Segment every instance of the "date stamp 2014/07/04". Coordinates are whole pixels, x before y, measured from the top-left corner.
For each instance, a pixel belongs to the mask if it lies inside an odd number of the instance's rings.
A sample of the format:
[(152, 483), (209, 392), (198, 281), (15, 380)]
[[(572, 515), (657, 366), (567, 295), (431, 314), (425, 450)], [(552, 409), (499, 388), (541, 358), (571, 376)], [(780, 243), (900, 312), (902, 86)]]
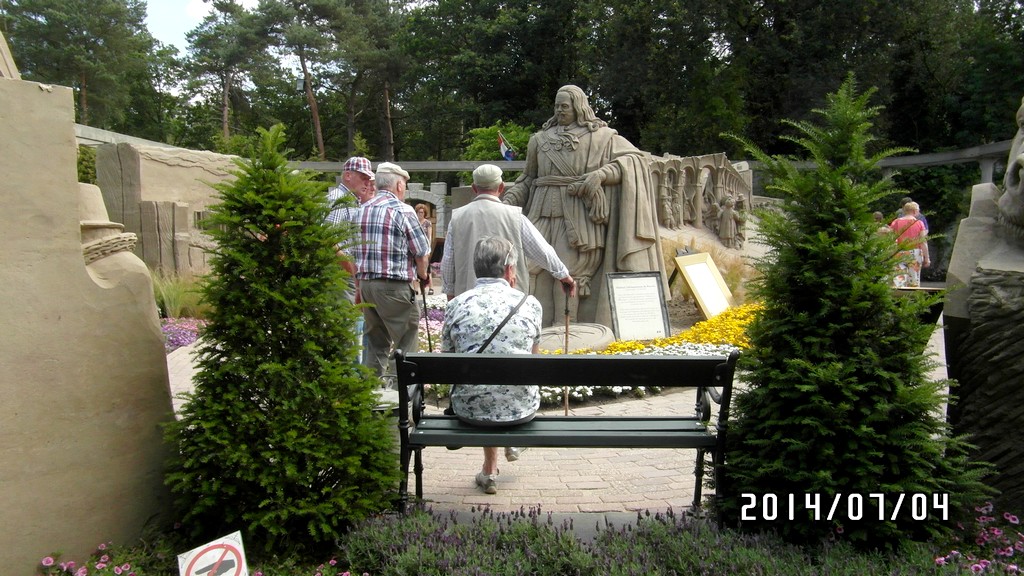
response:
[(794, 520), (828, 521), (837, 520), (848, 520), (853, 521), (871, 519), (896, 521), (902, 515), (918, 521), (933, 519), (949, 520), (949, 495), (945, 493), (898, 493), (894, 494), (878, 493), (850, 493), (822, 494), (818, 493), (796, 494), (763, 494), (741, 493), (740, 497), (741, 507), (741, 520), (757, 521)]

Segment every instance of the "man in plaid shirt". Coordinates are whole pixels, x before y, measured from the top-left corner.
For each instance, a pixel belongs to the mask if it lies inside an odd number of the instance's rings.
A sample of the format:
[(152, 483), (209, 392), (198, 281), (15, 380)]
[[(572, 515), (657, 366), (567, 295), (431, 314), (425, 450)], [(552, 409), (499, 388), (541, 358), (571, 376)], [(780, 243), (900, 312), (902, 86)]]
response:
[(409, 173), (397, 165), (385, 162), (378, 165), (376, 173), (377, 194), (361, 206), (358, 217), (362, 242), (353, 248), (361, 301), (371, 306), (364, 308), (365, 331), (367, 339), (366, 365), (374, 369), (379, 376), (385, 373), (393, 350), (418, 351), (418, 324), (420, 315), (412, 285), (414, 278), (425, 282), (427, 278), (429, 244), (413, 208), (404, 202)]

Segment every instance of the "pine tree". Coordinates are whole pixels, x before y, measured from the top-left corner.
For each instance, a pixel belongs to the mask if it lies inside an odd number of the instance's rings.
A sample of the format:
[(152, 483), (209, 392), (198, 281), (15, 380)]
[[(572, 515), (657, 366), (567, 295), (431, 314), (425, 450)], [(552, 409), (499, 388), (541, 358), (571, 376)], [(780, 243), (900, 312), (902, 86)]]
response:
[(290, 168), (280, 148), (285, 134), (280, 126), (260, 131), (261, 144), (250, 161), (237, 161), (236, 181), (216, 185), (221, 201), (211, 208), (210, 231), (216, 242), (210, 276), (203, 295), (214, 308), (201, 340), (194, 393), (167, 435), (178, 450), (168, 478), (184, 521), (196, 536), (210, 537), (240, 529), (245, 537), (269, 550), (310, 549), (333, 542), (349, 524), (387, 507), (398, 483), (398, 465), (388, 419), (373, 410), (378, 379), (357, 362), (357, 336), (354, 328), (358, 310), (341, 295), (349, 281), (337, 261), (334, 246), (350, 237), (353, 232), (323, 223), (329, 210), (324, 187)]
[[(751, 142), (735, 137), (766, 168), (782, 200), (777, 210), (761, 211), (759, 229), (769, 253), (756, 266), (760, 274), (751, 291), (765, 307), (748, 329), (752, 347), (741, 359), (742, 380), (748, 385), (736, 398), (725, 471), (725, 516), (738, 521), (744, 493), (757, 495), (756, 520), (740, 522), (745, 527), (773, 529), (794, 542), (808, 543), (837, 536), (867, 547), (892, 547), (906, 540), (941, 533), (951, 524), (939, 521), (943, 511), (933, 506), (932, 494), (947, 494), (950, 514), (965, 507), (980, 495), (982, 467), (969, 461), (963, 439), (953, 438), (940, 414), (945, 383), (928, 381), (928, 371), (935, 362), (923, 355), (933, 326), (920, 321), (921, 313), (941, 296), (903, 297), (894, 293), (888, 281), (896, 261), (894, 237), (880, 234), (869, 207), (873, 201), (898, 193), (876, 167), (881, 159), (904, 151), (890, 148), (870, 156), (872, 120), (880, 108), (868, 106), (873, 89), (859, 95), (851, 76), (817, 113), (823, 123), (787, 122), (799, 135), (789, 138), (816, 166), (811, 170), (799, 170), (791, 158), (767, 155)], [(910, 493), (928, 494), (928, 519), (923, 521), (911, 519)], [(780, 520), (763, 522), (762, 495), (778, 496)], [(805, 506), (807, 495), (820, 494), (823, 507), (817, 522)], [(848, 515), (850, 494), (863, 496), (863, 519)], [(796, 519), (788, 521), (788, 494), (796, 495)], [(836, 493), (843, 496), (832, 521), (825, 521)], [(901, 493), (907, 495), (900, 514), (893, 520), (893, 508)], [(880, 521), (879, 499), (868, 498), (870, 493), (884, 494)]]

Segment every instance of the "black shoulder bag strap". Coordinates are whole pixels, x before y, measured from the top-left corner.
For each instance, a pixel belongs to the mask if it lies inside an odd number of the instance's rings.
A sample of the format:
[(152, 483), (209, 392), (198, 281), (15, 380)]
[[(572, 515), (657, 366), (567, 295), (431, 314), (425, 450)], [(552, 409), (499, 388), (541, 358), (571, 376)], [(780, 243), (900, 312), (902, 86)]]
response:
[[(529, 294), (524, 294), (522, 298), (512, 309), (495, 329), (477, 351), (477, 353), (482, 353), (494, 338), (507, 323), (516, 313), (526, 300)], [(453, 406), (450, 405), (442, 412), (446, 415), (455, 415)], [(457, 385), (452, 385), (449, 395), (450, 399)]]
[(522, 298), (501, 322), (490, 335), (477, 351), (477, 353), (483, 353), (483, 352), (493, 339), (516, 313), (530, 295), (524, 294)]

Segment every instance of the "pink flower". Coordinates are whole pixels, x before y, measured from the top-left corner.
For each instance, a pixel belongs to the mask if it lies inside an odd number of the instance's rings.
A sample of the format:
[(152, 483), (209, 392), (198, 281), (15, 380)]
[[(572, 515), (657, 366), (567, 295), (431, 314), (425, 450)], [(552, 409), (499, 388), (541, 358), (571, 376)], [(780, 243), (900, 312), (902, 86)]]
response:
[(94, 565), (97, 570), (101, 570), (105, 568), (106, 568), (106, 564), (102, 562), (100, 562)]
[(97, 546), (98, 550), (106, 550), (108, 544), (102, 543)]
[(332, 566), (338, 565), (337, 564), (337, 560), (333, 558), (329, 561), (329, 565)]
[(87, 567), (83, 566), (76, 571), (75, 576), (88, 576), (88, 572)]
[(972, 564), (970, 568), (972, 572), (977, 573), (983, 572), (984, 568), (979, 564)]
[(52, 556), (46, 556), (41, 560), (41, 564), (44, 566), (49, 567), (54, 565), (56, 561), (55, 560)]
[(101, 562), (106, 563), (110, 561), (110, 556), (105, 554), (101, 556), (99, 560)]
[(120, 566), (116, 566), (116, 564), (113, 569), (114, 573), (119, 576), (120, 575), (122, 574), (122, 570)]
[(122, 565), (121, 568), (123, 571), (127, 572), (131, 570), (131, 565), (128, 563), (126, 563)]
[(1012, 524), (1019, 524), (1019, 520), (1018, 517), (1008, 512), (1007, 512), (1002, 516), (1008, 521)]
[(945, 557), (936, 557), (935, 560), (936, 565), (941, 566), (945, 565), (947, 561)]

